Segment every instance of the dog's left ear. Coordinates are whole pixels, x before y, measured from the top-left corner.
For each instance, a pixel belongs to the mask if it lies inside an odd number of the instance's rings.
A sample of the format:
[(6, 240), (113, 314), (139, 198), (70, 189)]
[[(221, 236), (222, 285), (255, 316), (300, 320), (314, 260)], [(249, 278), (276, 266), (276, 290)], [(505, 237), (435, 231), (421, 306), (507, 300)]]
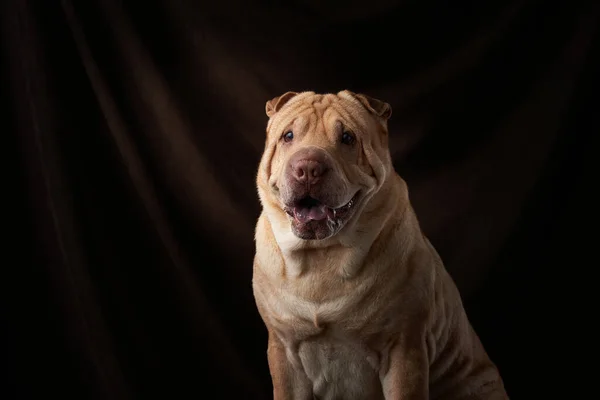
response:
[(346, 91), (355, 98), (360, 101), (363, 106), (369, 111), (384, 120), (388, 120), (392, 114), (392, 110), (391, 106), (387, 103), (383, 101), (376, 99), (364, 94), (358, 94), (350, 91)]
[(270, 100), (266, 104), (266, 115), (270, 118), (284, 106), (291, 98), (295, 97), (299, 93), (290, 91), (285, 93)]

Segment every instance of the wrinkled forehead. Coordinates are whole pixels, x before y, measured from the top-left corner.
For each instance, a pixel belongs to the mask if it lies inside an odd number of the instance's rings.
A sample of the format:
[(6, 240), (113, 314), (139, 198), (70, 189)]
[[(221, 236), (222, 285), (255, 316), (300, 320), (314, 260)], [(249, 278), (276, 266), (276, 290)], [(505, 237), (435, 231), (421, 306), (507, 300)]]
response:
[(279, 136), (284, 130), (292, 128), (304, 131), (323, 126), (327, 131), (341, 126), (354, 132), (367, 131), (370, 120), (368, 112), (358, 101), (350, 98), (343, 98), (333, 94), (319, 95), (321, 94), (302, 94), (292, 99), (275, 115), (269, 121), (267, 128), (269, 135)]

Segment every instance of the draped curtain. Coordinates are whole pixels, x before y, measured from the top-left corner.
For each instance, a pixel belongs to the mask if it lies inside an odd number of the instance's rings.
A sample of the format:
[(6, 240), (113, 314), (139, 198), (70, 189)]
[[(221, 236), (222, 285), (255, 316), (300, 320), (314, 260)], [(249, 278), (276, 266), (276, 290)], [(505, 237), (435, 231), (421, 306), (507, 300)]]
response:
[(272, 396), (266, 357), (266, 332), (256, 310), (251, 289), (254, 225), (260, 211), (254, 181), (265, 138), (265, 101), (289, 90), (328, 92), (348, 89), (381, 99), (391, 104), (390, 145), (396, 171), (408, 182), (412, 202), (423, 229), (438, 250), (462, 294), (469, 317), (514, 398), (542, 398), (557, 391), (571, 367), (555, 360), (570, 351), (558, 329), (569, 329), (576, 308), (566, 302), (593, 263), (591, 236), (586, 234), (592, 209), (590, 187), (598, 180), (593, 170), (598, 131), (597, 107), (593, 107), (599, 65), (598, 3), (590, 1), (326, 1), (233, 1), (4, 0), (1, 5), (2, 126), (7, 178), (4, 193), (7, 238), (1, 283), (2, 389), (15, 399), (38, 398), (41, 394), (80, 399), (212, 398), (217, 399), (266, 399)]

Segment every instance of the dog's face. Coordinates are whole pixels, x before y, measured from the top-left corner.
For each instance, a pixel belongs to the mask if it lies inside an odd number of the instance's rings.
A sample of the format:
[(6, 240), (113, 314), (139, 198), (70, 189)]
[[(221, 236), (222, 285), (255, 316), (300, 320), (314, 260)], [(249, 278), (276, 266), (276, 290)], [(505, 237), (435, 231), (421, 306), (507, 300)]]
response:
[(266, 145), (257, 178), (260, 199), (270, 219), (277, 218), (278, 226), (287, 227), (298, 238), (304, 240), (322, 240), (336, 235), (356, 216), (381, 185), (391, 169), (387, 144), (387, 120), (391, 114), (391, 106), (381, 101), (347, 91), (336, 94), (316, 94), (312, 92), (295, 93), (290, 91), (267, 102), (266, 109), (269, 118)]

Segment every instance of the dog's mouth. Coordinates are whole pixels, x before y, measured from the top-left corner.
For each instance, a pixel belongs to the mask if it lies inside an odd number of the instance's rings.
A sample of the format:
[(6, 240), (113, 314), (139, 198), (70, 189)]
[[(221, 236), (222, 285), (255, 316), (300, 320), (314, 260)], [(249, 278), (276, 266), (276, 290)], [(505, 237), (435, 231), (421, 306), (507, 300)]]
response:
[(285, 211), (289, 216), (293, 218), (295, 223), (305, 224), (314, 221), (322, 221), (326, 220), (331, 221), (338, 221), (347, 217), (355, 205), (359, 195), (358, 191), (347, 204), (337, 208), (332, 208), (327, 206), (318, 200), (310, 196), (306, 196), (294, 202), (291, 207), (286, 207)]

